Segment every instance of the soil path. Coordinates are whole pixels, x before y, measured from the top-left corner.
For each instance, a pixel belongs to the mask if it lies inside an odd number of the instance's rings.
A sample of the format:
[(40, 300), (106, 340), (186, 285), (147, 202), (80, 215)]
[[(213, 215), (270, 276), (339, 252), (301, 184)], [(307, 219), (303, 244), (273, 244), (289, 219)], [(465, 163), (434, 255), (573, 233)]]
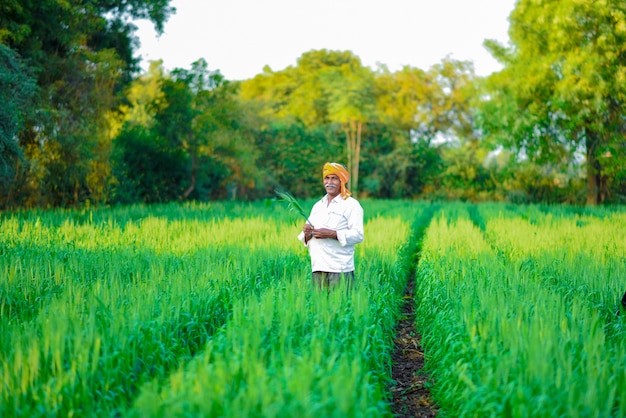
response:
[(404, 296), (404, 303), (402, 309), (402, 316), (397, 326), (395, 342), (395, 351), (392, 357), (392, 378), (395, 384), (390, 388), (393, 396), (392, 411), (394, 416), (399, 418), (418, 417), (437, 417), (438, 409), (431, 399), (429, 390), (425, 387), (428, 377), (422, 370), (424, 366), (424, 354), (421, 348), (421, 338), (416, 332), (415, 327), (414, 298), (415, 280), (413, 276), (407, 285)]

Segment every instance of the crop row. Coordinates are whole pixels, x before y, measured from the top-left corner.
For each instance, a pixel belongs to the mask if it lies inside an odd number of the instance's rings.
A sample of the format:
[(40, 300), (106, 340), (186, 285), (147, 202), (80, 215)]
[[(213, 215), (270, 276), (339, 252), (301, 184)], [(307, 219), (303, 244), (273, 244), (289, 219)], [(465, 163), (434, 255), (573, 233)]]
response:
[[(367, 238), (357, 260), (360, 284), (351, 294), (313, 292), (309, 286), (308, 255), (295, 238), (298, 229), (282, 209), (260, 204), (243, 217), (239, 208), (229, 212), (202, 205), (132, 208), (122, 211), (21, 214), (3, 217), (1, 239), (0, 371), (3, 381), (0, 391), (0, 416), (110, 416), (119, 415), (160, 416), (183, 415), (199, 411), (230, 416), (314, 415), (347, 414), (377, 416), (389, 414), (386, 402), (392, 336), (402, 289), (407, 278), (401, 248), (410, 235), (409, 225), (386, 204), (373, 208), (366, 224)], [(401, 212), (413, 219), (420, 206), (404, 203)]]
[(425, 235), (419, 264), (416, 294), (418, 330), (422, 333), (428, 368), (433, 381), (432, 393), (444, 413), (451, 416), (570, 417), (614, 417), (626, 415), (626, 324), (623, 316), (616, 316), (616, 308), (625, 289), (626, 263), (626, 216), (618, 212), (601, 217), (582, 215), (555, 216), (548, 211), (535, 213), (525, 218), (514, 208), (490, 205), (477, 206), (458, 204), (449, 206), (435, 217)]

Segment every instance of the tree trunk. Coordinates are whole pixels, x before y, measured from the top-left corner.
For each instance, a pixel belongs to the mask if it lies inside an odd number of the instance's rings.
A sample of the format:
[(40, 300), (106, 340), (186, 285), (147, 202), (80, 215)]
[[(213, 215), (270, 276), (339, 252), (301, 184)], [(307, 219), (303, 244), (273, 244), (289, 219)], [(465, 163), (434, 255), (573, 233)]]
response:
[(347, 168), (351, 178), (350, 185), (350, 189), (353, 189), (352, 185), (352, 181), (354, 169), (353, 158), (354, 140), (354, 136), (352, 126), (352, 122), (348, 122), (345, 126), (344, 130), (346, 135), (347, 157)]
[(182, 199), (183, 200), (187, 199), (191, 193), (195, 190), (196, 181), (197, 167), (197, 158), (194, 152), (191, 153), (191, 168), (190, 183), (186, 190), (185, 190), (183, 194)]
[(354, 196), (356, 196), (358, 191), (359, 169), (362, 122), (353, 120), (345, 125), (344, 129), (346, 137), (348, 158), (348, 169), (351, 178), (349, 187)]
[(357, 125), (356, 142), (355, 146), (354, 167), (354, 174), (353, 172), (354, 180), (352, 185), (355, 190), (355, 196), (358, 189), (359, 177), (359, 170), (360, 154), (361, 142), (362, 122), (358, 120)]

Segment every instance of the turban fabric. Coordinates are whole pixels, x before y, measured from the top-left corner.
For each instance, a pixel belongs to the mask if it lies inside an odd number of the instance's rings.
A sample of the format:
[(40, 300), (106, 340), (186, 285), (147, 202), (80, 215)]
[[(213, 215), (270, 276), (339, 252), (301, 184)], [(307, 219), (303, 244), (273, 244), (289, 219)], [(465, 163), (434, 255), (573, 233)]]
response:
[(331, 174), (337, 175), (341, 182), (341, 195), (344, 200), (348, 198), (352, 193), (347, 189), (346, 184), (349, 180), (350, 176), (346, 168), (342, 165), (338, 163), (331, 162), (327, 162), (323, 168), (323, 178)]

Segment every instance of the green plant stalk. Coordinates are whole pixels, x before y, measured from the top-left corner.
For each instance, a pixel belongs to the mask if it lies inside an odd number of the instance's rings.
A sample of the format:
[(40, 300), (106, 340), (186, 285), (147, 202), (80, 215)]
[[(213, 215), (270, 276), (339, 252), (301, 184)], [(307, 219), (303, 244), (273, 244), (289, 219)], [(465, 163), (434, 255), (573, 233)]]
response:
[(281, 199), (283, 201), (287, 202), (289, 210), (293, 211), (303, 217), (310, 226), (315, 227), (310, 221), (305, 211), (295, 197), (288, 192), (282, 192), (275, 190), (275, 192)]

